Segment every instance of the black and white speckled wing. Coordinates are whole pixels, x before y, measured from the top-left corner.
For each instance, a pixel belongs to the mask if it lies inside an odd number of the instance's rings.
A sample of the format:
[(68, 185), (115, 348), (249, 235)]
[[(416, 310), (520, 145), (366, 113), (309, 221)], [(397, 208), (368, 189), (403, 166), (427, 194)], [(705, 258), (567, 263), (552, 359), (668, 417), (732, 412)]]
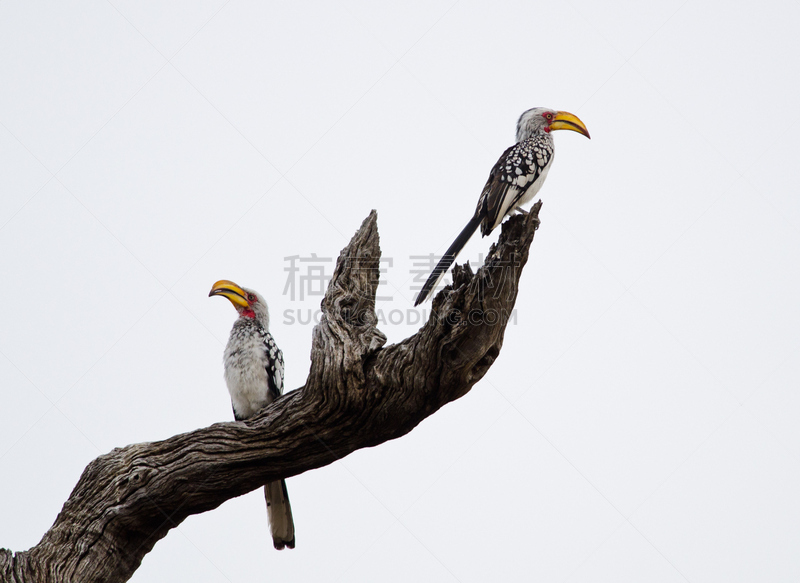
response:
[(267, 330), (262, 330), (266, 360), (266, 365), (265, 365), (269, 387), (270, 401), (274, 401), (283, 393), (284, 383), (284, 363), (282, 351), (278, 347), (272, 335)]
[(487, 235), (502, 222), (503, 218), (517, 207), (534, 196), (552, 160), (553, 150), (552, 140), (547, 137), (535, 136), (509, 147), (493, 167), (479, 200), (476, 215), (482, 215), (481, 230), (483, 236)]
[[(274, 547), (278, 550), (295, 547), (295, 539), (293, 518), (285, 480), (279, 480), (265, 485), (264, 490), (271, 533)], [(282, 352), (278, 347), (272, 335), (262, 328), (261, 333), (263, 340), (269, 396), (269, 401), (272, 402), (282, 394), (284, 386), (284, 362)]]

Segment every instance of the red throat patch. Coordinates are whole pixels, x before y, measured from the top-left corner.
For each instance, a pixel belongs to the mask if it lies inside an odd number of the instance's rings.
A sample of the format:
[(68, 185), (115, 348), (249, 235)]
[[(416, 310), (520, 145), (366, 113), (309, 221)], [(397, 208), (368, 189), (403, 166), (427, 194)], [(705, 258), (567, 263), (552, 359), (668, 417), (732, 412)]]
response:
[(243, 317), (251, 318), (255, 318), (255, 314), (253, 310), (249, 308), (246, 308), (242, 310), (241, 315)]

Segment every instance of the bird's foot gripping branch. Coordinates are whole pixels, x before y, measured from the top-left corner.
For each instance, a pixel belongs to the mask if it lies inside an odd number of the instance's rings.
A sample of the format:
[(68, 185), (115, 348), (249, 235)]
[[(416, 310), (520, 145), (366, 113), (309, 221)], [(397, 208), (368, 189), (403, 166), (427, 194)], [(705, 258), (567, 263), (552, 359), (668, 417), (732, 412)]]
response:
[[(0, 583), (113, 583), (127, 581), (156, 542), (190, 515), (214, 509), (227, 500), (288, 477), (326, 465), (358, 449), (400, 437), (445, 404), (464, 395), (480, 380), (499, 355), (508, 318), (516, 302), (519, 280), (536, 230), (540, 202), (528, 214), (513, 217), (503, 224), (500, 239), (476, 274), (468, 267), (456, 267), (453, 284), (435, 296), (431, 319), (414, 335), (397, 344), (384, 347), (386, 338), (377, 328), (375, 305), (380, 253), (376, 212), (371, 212), (340, 256), (322, 304), (323, 317), (313, 333), (310, 371), (305, 387), (286, 393), (246, 421), (219, 423), (157, 442), (134, 444), (101, 455), (87, 466), (51, 528), (34, 548), (15, 553), (0, 548)], [(191, 391), (191, 386), (174, 389)]]

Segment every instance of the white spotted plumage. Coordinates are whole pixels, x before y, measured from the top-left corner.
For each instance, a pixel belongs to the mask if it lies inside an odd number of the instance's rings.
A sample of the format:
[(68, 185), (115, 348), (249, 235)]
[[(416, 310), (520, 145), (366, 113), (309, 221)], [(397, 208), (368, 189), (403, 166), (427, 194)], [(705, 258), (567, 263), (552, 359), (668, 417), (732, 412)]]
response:
[[(255, 291), (245, 288), (232, 289), (231, 282), (224, 281), (223, 291), (233, 290), (234, 296), (233, 303), (240, 315), (234, 324), (223, 356), (225, 380), (230, 394), (235, 419), (242, 421), (252, 417), (279, 397), (283, 393), (284, 371), (283, 356), (268, 328), (269, 324), (268, 308), (262, 296)], [(285, 479), (265, 484), (264, 489), (273, 544), (276, 549), (295, 548), (294, 524)], [(236, 304), (245, 299), (248, 305)]]
[(505, 217), (534, 198), (543, 184), (552, 163), (554, 155), (553, 137), (548, 133), (540, 132), (529, 136), (507, 149), (495, 165), (480, 196), (475, 214), (481, 216), (481, 231), (485, 237), (498, 226)]
[(282, 353), (268, 330), (256, 319), (243, 316), (238, 319), (234, 325), (224, 354), (225, 378), (231, 398), (235, 416), (239, 420), (251, 417), (282, 394), (284, 369)]
[(551, 167), (554, 155), (554, 142), (550, 133), (551, 129), (573, 129), (589, 137), (588, 131), (580, 120), (571, 114), (540, 107), (530, 109), (522, 113), (517, 123), (516, 143), (505, 151), (493, 168), (479, 198), (474, 215), (442, 257), (423, 286), (414, 304), (419, 305), (430, 295), (468, 240), (479, 226), (484, 237), (500, 225), (505, 217), (517, 211), (521, 212), (520, 207), (529, 202), (537, 195)]

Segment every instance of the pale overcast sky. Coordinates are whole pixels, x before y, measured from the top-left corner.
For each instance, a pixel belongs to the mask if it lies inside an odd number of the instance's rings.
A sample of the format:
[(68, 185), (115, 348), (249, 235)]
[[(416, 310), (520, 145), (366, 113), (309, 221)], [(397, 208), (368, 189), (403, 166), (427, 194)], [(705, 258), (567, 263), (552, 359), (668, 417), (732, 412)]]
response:
[[(541, 221), (500, 358), (468, 395), (432, 416), (407, 436), (288, 480), (298, 537), (295, 551), (273, 551), (261, 490), (184, 521), (148, 554), (132, 582), (338, 581), (771, 582), (800, 580), (800, 198), (797, 194), (800, 3), (703, 0), (527, 2), (411, 1), (402, 2), (108, 1), (2, 0), (0, 4), (0, 482), (0, 546), (20, 551), (35, 545), (50, 526), (88, 461), (120, 445), (163, 438), (232, 417), (220, 359), (235, 313), (227, 302), (206, 297), (213, 282), (225, 278), (260, 291), (270, 303), (273, 334), (285, 354), (287, 390), (302, 386), (308, 371), (312, 322), (333, 260), (369, 211), (377, 208), (386, 283), (379, 288), (382, 329), (393, 343), (417, 331), (422, 313), (411, 308), (428, 255), (442, 253), (469, 218), (490, 168), (513, 140), (516, 118), (528, 107), (545, 106), (577, 113), (593, 135), (558, 132), (556, 159), (543, 190)], [(497, 234), (473, 238), (459, 260), (477, 262)]]

